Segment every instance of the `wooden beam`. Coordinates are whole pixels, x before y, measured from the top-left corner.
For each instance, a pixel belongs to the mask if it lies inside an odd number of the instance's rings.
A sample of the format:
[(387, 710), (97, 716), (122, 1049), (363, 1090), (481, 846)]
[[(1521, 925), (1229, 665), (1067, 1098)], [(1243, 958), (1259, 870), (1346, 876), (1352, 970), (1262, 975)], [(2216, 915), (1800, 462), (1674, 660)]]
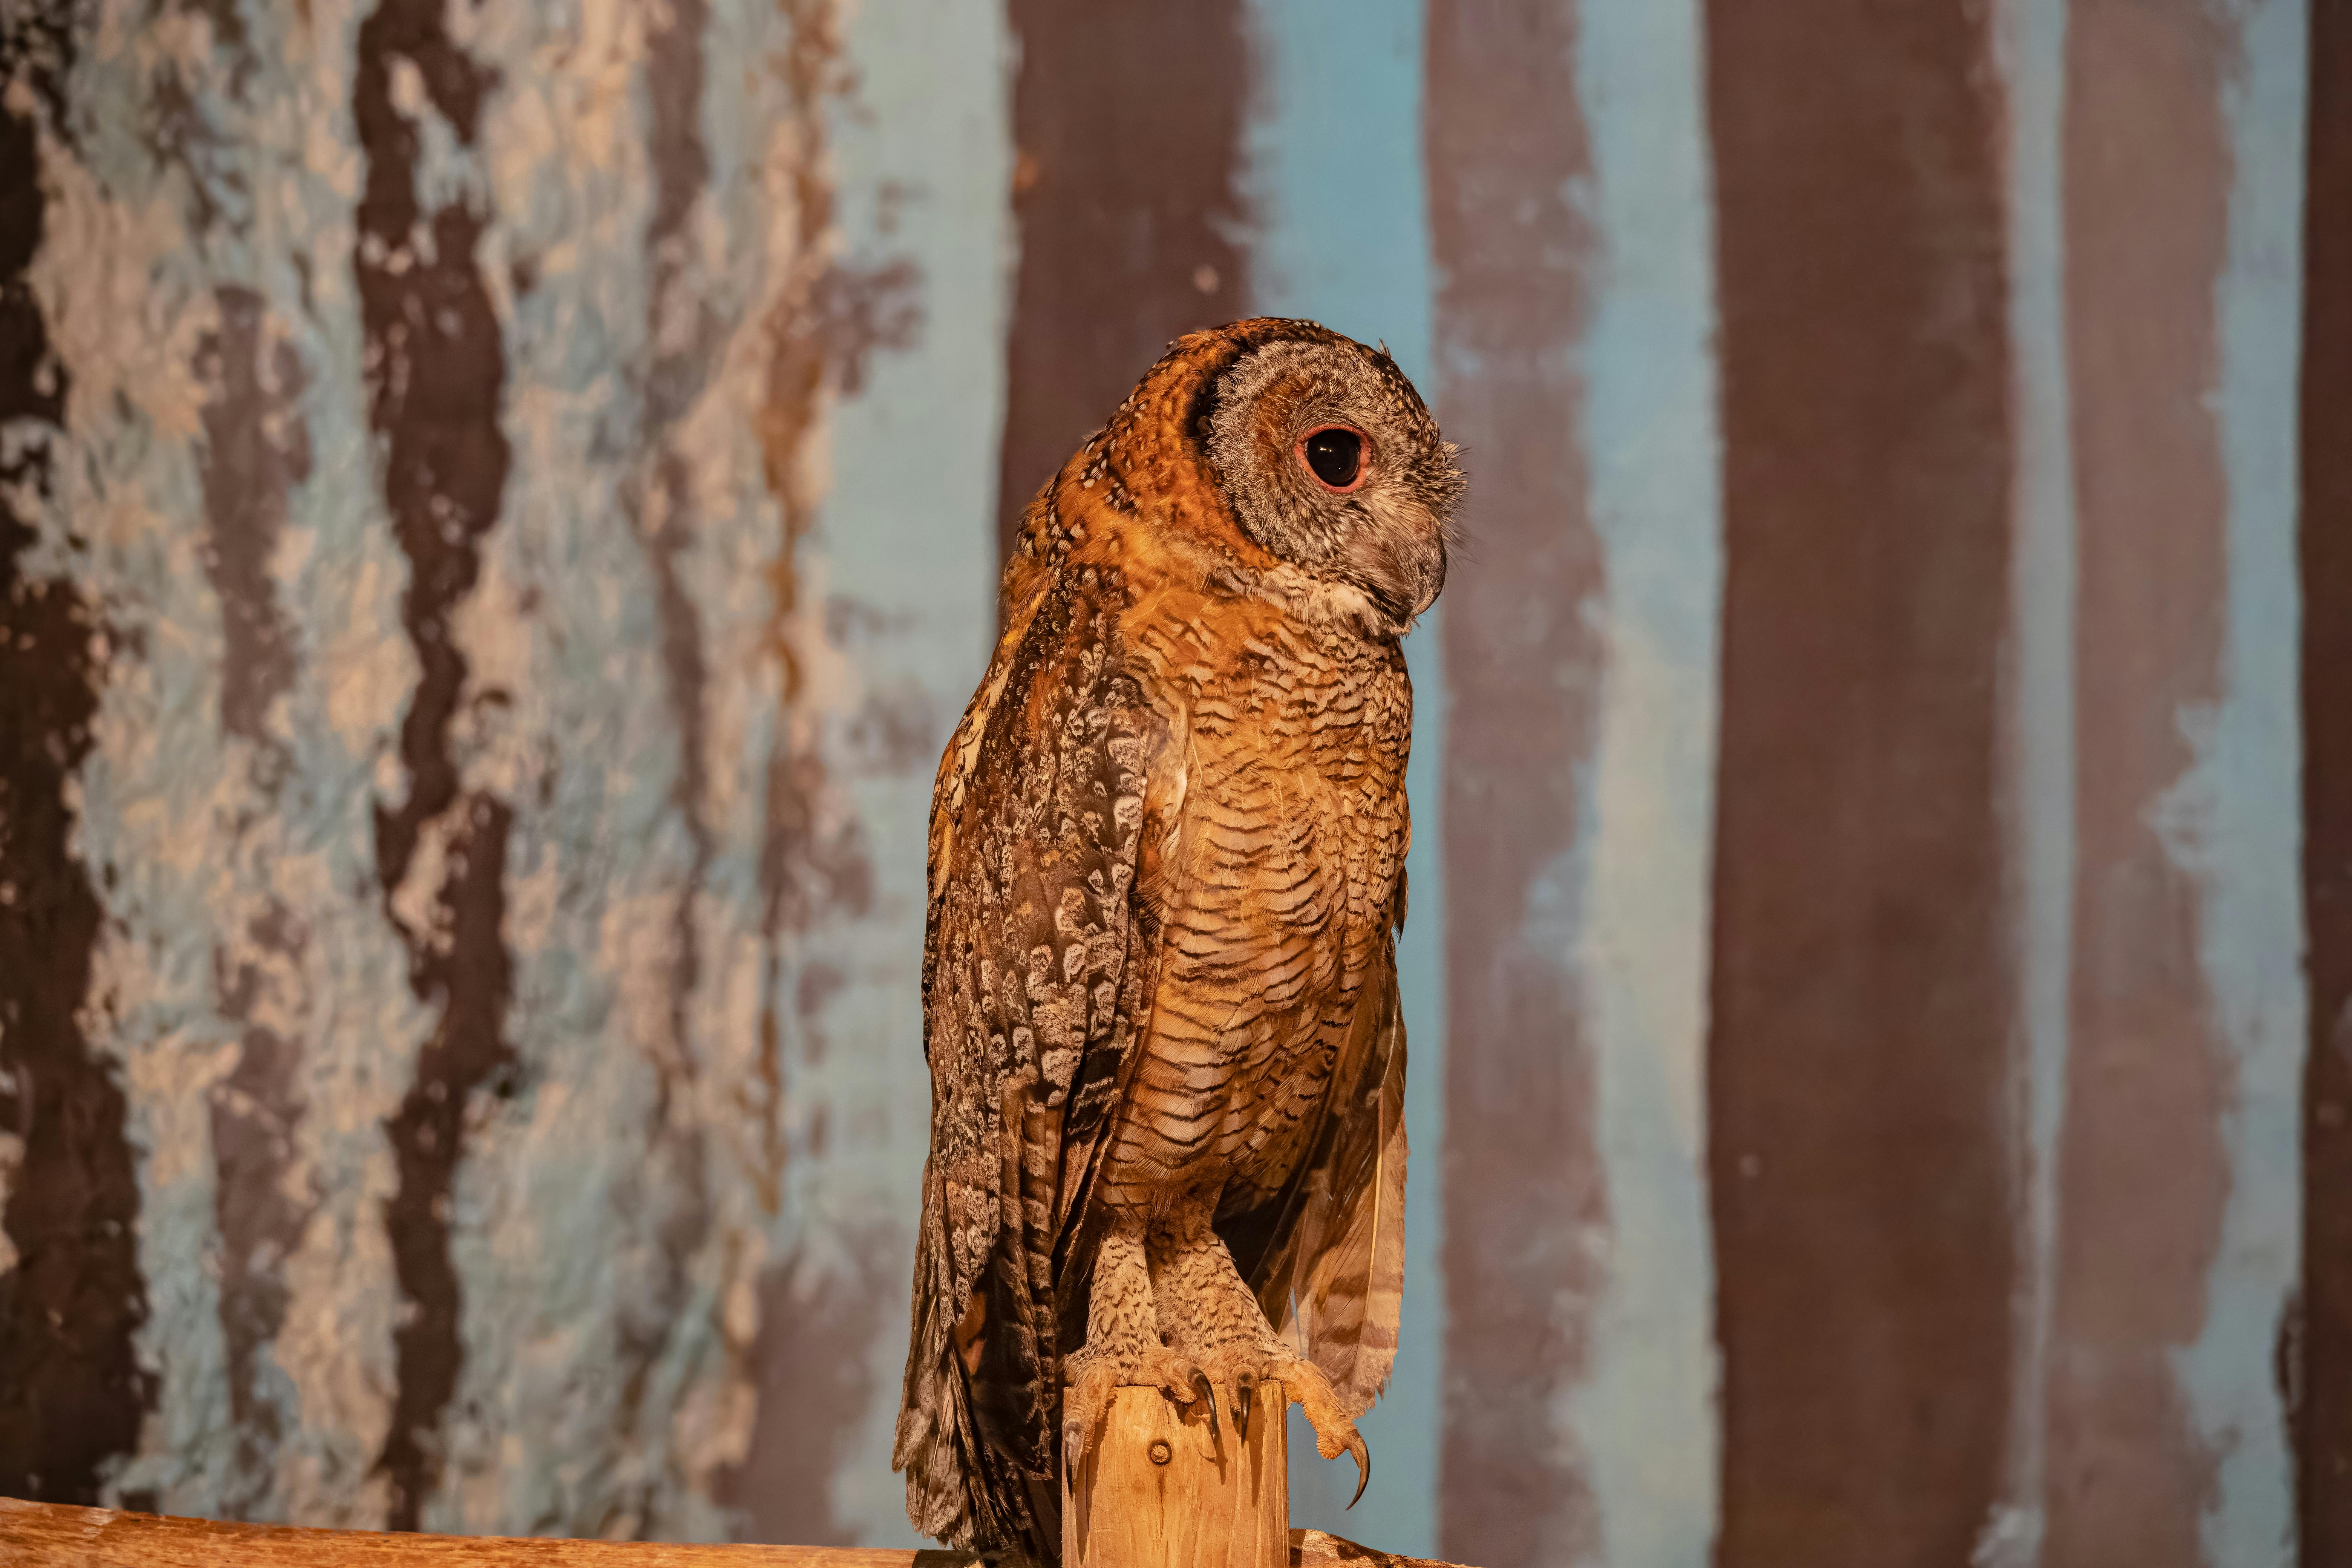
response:
[(0, 1499), (0, 1560), (41, 1568), (973, 1568), (982, 1559), (957, 1552), (763, 1545), (724, 1546), (340, 1531), (229, 1523)]
[[(767, 1545), (704, 1545), (352, 1531), (227, 1523), (0, 1498), (0, 1561), (25, 1568), (977, 1568), (983, 1559), (959, 1552)], [(1290, 1531), (1289, 1568), (1454, 1568), (1448, 1564), (1381, 1553), (1319, 1531)]]

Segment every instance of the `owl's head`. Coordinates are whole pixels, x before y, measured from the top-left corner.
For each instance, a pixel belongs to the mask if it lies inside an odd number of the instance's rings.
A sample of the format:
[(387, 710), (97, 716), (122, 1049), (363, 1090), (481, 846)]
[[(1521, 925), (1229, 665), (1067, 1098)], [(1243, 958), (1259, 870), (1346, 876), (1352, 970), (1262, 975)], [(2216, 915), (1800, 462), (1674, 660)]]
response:
[(1453, 511), (1465, 486), (1453, 445), (1444, 440), (1419, 395), (1389, 354), (1304, 321), (1259, 321), (1229, 330), (1255, 340), (1216, 377), (1210, 390), (1204, 433), (1207, 456), (1239, 528), (1257, 546), (1325, 583), (1354, 586), (1396, 626), (1406, 625), (1433, 602), (1444, 583)]

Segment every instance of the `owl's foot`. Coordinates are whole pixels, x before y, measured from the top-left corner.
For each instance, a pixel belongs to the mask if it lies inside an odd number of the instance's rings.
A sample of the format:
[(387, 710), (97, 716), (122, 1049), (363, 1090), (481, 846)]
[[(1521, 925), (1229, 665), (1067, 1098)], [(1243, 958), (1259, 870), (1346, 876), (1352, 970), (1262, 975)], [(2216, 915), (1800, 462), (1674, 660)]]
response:
[(1066, 1359), (1062, 1431), (1065, 1463), (1075, 1470), (1098, 1432), (1115, 1390), (1121, 1386), (1156, 1386), (1181, 1405), (1199, 1395), (1210, 1397), (1211, 1421), (1215, 1420), (1213, 1387), (1193, 1357), (1161, 1342), (1139, 1220), (1119, 1225), (1103, 1237), (1092, 1279), (1087, 1334), (1085, 1345)]
[(1178, 1405), (1188, 1405), (1197, 1397), (1208, 1397), (1211, 1423), (1215, 1424), (1215, 1393), (1210, 1375), (1189, 1355), (1164, 1346), (1107, 1347), (1098, 1352), (1091, 1342), (1068, 1360), (1068, 1382), (1065, 1396), (1063, 1439), (1066, 1463), (1074, 1468), (1085, 1456), (1100, 1426), (1115, 1390), (1123, 1386), (1155, 1386)]
[(1359, 1485), (1349, 1507), (1360, 1500), (1369, 1481), (1369, 1449), (1352, 1420), (1343, 1409), (1327, 1375), (1317, 1366), (1268, 1335), (1266, 1343), (1232, 1342), (1206, 1352), (1201, 1359), (1211, 1383), (1231, 1407), (1244, 1436), (1256, 1388), (1260, 1384), (1280, 1382), (1317, 1432), (1317, 1450), (1325, 1460), (1336, 1460), (1343, 1451), (1354, 1458), (1360, 1471)]

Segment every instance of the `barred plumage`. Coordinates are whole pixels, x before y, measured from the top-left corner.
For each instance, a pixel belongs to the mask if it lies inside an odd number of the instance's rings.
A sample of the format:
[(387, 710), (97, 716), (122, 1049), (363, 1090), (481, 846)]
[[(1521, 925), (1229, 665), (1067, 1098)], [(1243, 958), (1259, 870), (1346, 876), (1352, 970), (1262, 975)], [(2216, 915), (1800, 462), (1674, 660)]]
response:
[(1256, 1381), (1282, 1377), (1316, 1425), (1326, 1458), (1363, 1448), (1351, 1423), (1383, 1386), (1395, 1349), (1402, 1250), (1404, 1051), (1393, 961), (1403, 901), (1411, 689), (1398, 640), (1442, 585), (1447, 519), (1460, 487), (1452, 452), (1389, 357), (1307, 322), (1257, 320), (1183, 339), (1032, 503), (1003, 584), (1004, 635), (939, 770), (931, 826), (924, 1026), (935, 1100), (897, 1455), (917, 1527), (956, 1544), (1058, 1555), (1058, 1466), (1087, 1443), (1112, 1386), (1139, 1382), (1244, 1406)]

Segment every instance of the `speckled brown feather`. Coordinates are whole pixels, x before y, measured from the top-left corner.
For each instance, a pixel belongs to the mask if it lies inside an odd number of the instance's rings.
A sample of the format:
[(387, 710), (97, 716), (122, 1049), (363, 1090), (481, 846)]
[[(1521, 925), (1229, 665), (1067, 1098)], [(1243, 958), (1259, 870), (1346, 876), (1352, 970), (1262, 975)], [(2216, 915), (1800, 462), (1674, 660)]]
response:
[(1271, 1321), (1297, 1335), (1355, 1411), (1377, 1392), (1393, 1353), (1402, 1254), (1403, 1041), (1394, 997), (1393, 932), (1401, 915), (1411, 696), (1393, 619), (1255, 544), (1239, 525), (1202, 445), (1218, 376), (1255, 346), (1282, 342), (1347, 342), (1311, 323), (1256, 320), (1181, 341), (1031, 505), (1003, 582), (1004, 636), (939, 770), (931, 826), (924, 1025), (934, 1092), (907, 1379), (896, 1450), (917, 1527), (961, 1546), (1017, 1546), (1046, 1563), (1058, 1554), (1056, 1410), (1066, 1360), (1086, 1335), (1087, 1289), (1106, 1216), (1205, 1200)]

